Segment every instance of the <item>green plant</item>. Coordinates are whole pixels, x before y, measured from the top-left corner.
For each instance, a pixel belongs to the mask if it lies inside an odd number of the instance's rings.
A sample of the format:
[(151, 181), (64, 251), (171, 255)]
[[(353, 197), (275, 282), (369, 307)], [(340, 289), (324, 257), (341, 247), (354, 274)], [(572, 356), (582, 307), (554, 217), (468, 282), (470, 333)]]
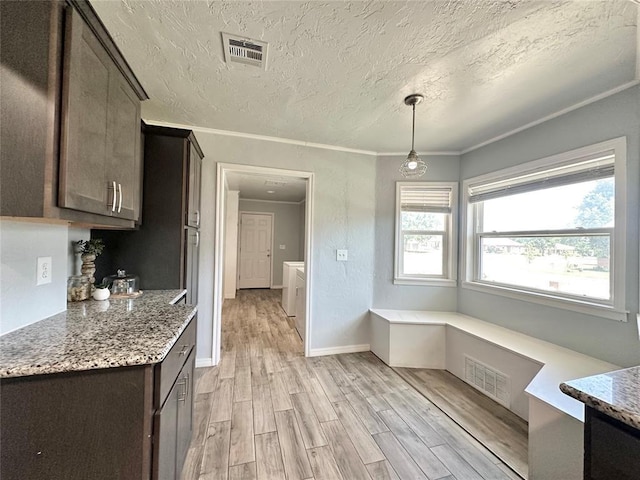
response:
[(99, 283), (95, 284), (95, 287), (98, 288), (102, 289), (103, 288), (109, 288), (110, 284), (110, 282), (105, 278)]
[(92, 254), (96, 256), (96, 257), (100, 255), (103, 251), (105, 245), (102, 239), (93, 239), (89, 240), (81, 240), (75, 243), (83, 254)]

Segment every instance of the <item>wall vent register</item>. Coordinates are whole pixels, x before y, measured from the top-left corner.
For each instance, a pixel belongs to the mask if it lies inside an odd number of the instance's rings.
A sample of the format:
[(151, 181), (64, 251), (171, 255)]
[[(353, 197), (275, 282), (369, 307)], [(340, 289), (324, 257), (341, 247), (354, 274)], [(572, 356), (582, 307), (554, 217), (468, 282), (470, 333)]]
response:
[(226, 33), (222, 33), (225, 59), (225, 63), (241, 63), (259, 67), (266, 71), (268, 46), (266, 42), (235, 36)]
[(510, 378), (503, 373), (471, 357), (465, 355), (465, 381), (488, 396), (507, 408), (510, 408)]

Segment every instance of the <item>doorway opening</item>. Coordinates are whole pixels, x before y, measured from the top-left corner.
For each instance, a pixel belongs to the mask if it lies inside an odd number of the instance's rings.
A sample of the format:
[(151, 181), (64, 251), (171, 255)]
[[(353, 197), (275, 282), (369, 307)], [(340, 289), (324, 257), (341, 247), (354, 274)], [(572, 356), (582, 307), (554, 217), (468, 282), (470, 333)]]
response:
[[(304, 264), (304, 279), (301, 286), (305, 293), (298, 317), (302, 324), (298, 329), (302, 338), (305, 357), (310, 355), (312, 324), (311, 305), (312, 301), (313, 255), (312, 249), (313, 201), (314, 173), (308, 172), (237, 164), (217, 163), (216, 202), (216, 225), (214, 247), (215, 268), (214, 281), (212, 358), (215, 365), (220, 361), (221, 348), (222, 306), (225, 296), (239, 288), (280, 288), (284, 285), (280, 276), (283, 269), (283, 254), (294, 246), (279, 240), (273, 230), (278, 217), (271, 213), (271, 224), (266, 218), (264, 209), (255, 208), (255, 202), (292, 204), (296, 203), (300, 208), (303, 227), (299, 243), (296, 247)], [(287, 192), (293, 196), (290, 202), (284, 197), (261, 197), (257, 185), (271, 194)], [(229, 246), (235, 243), (240, 246), (234, 253)], [(236, 228), (241, 222), (247, 221), (246, 228)], [(240, 190), (244, 191), (244, 199), (240, 199)], [(268, 198), (285, 198), (284, 200), (272, 200)], [(235, 201), (236, 208), (228, 208)], [(241, 200), (245, 208), (239, 208)], [(243, 259), (243, 248), (246, 255)], [(244, 183), (237, 180), (243, 179)]]

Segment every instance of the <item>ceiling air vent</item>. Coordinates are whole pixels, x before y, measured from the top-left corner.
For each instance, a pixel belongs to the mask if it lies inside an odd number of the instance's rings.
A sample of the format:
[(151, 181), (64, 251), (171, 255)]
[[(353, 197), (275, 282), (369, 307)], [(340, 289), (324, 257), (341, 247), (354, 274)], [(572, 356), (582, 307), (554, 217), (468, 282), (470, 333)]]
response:
[(225, 63), (241, 63), (259, 67), (266, 71), (268, 45), (266, 42), (244, 38), (232, 35), (226, 33), (222, 33), (225, 58)]

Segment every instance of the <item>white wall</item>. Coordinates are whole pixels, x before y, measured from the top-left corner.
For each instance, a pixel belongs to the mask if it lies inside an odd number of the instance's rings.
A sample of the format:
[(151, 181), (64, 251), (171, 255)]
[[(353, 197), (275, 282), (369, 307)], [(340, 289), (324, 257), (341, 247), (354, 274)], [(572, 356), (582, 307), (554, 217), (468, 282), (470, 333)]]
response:
[(237, 285), (237, 265), (238, 243), (238, 226), (239, 204), (239, 191), (228, 191), (226, 197), (226, 214), (224, 254), (224, 270), (223, 277), (224, 299), (230, 299), (235, 298)]
[[(406, 157), (392, 156), (380, 156), (377, 160), (376, 187), (375, 234), (375, 271), (373, 307), (380, 308), (449, 311), (457, 311), (457, 287), (433, 287), (393, 284), (394, 268), (395, 214), (396, 182), (405, 180), (397, 169)], [(419, 181), (457, 181), (459, 177), (459, 156), (422, 156), (428, 165), (427, 174)]]
[[(70, 242), (89, 238), (89, 231), (84, 229), (70, 229), (65, 225), (54, 225), (39, 223), (18, 222), (2, 219), (0, 225), (0, 335), (66, 310), (66, 291), (67, 277), (74, 273), (74, 260)], [(36, 267), (37, 257), (51, 257), (52, 283), (36, 286)]]
[[(626, 266), (626, 302), (633, 319), (638, 309), (639, 282), (638, 239), (640, 167), (640, 87), (637, 86), (551, 120), (462, 156), (461, 165), (461, 180), (621, 136), (627, 136), (627, 179), (626, 183), (628, 203)], [(637, 322), (619, 322), (490, 294), (459, 288), (458, 310), (463, 313), (510, 328), (618, 365), (628, 366), (640, 364), (640, 345)]]
[[(240, 211), (253, 212), (270, 213), (274, 213), (274, 225), (273, 230), (274, 234), (273, 243), (273, 267), (271, 285), (273, 287), (282, 287), (283, 277), (283, 262), (288, 261), (302, 261), (303, 256), (300, 249), (300, 236), (304, 237), (304, 223), (300, 223), (300, 205), (296, 203), (279, 203), (240, 199)], [(284, 245), (286, 249), (280, 250), (279, 245)]]
[[(205, 155), (203, 168), (202, 205), (203, 216), (201, 234), (198, 358), (203, 359), (211, 355), (212, 331), (214, 257), (213, 252), (215, 229), (215, 188), (216, 162), (236, 163), (311, 172), (315, 173), (315, 206), (312, 243), (314, 248), (313, 282), (314, 288), (311, 298), (313, 319), (311, 348), (319, 348), (369, 344), (368, 310), (371, 305), (374, 270), (373, 264), (374, 252), (375, 180), (376, 158), (368, 155), (214, 134), (196, 129), (196, 135)], [(349, 249), (349, 262), (336, 262), (336, 249)]]

